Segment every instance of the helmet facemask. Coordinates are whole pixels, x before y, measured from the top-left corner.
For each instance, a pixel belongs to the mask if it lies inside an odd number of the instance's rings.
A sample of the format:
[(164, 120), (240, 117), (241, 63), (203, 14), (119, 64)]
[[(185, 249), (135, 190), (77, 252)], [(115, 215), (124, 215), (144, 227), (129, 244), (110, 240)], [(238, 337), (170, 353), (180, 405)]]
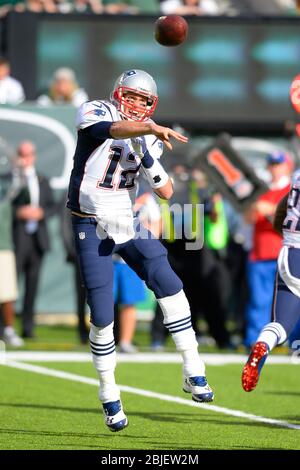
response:
[[(154, 112), (158, 101), (158, 97), (142, 91), (124, 86), (120, 86), (113, 91), (113, 97), (117, 105), (117, 108), (123, 118), (126, 119), (141, 122), (149, 119)], [(147, 100), (146, 107), (131, 103), (126, 100), (126, 95), (129, 93), (145, 97)]]

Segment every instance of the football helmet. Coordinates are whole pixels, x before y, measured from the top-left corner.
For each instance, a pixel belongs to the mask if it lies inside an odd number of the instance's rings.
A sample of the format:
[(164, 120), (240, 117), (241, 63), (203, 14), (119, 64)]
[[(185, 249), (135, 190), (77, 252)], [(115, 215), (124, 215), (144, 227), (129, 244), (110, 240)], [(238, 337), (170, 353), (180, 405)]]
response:
[[(144, 121), (150, 118), (154, 111), (158, 102), (157, 87), (155, 82), (151, 75), (146, 72), (141, 70), (134, 69), (126, 71), (120, 75), (116, 81), (110, 97), (111, 101), (117, 108), (123, 118), (136, 121)], [(147, 98), (147, 102), (146, 107), (138, 106), (140, 105), (130, 103), (126, 101), (126, 94), (130, 92)]]

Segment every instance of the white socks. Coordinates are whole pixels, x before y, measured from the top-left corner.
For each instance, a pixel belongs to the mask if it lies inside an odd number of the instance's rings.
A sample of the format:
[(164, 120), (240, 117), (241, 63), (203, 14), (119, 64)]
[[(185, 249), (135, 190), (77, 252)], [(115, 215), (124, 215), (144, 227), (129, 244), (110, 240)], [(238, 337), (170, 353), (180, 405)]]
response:
[(287, 335), (285, 330), (281, 324), (276, 322), (272, 322), (265, 325), (265, 326), (261, 331), (257, 340), (257, 342), (260, 341), (265, 342), (268, 346), (270, 351), (276, 346), (279, 344), (284, 343), (287, 338)]
[[(182, 289), (180, 292), (172, 296), (167, 297), (158, 300), (164, 315), (164, 324), (169, 330), (175, 343), (177, 351), (181, 353), (183, 360), (183, 372), (186, 377), (205, 376), (205, 365), (198, 353), (198, 346), (192, 325), (189, 304)], [(116, 365), (116, 360), (115, 343), (113, 333), (113, 323), (103, 328), (98, 327), (92, 324), (89, 337), (93, 360), (93, 362), (98, 373), (100, 382), (99, 395), (100, 401), (103, 403), (120, 400), (120, 392), (115, 380), (114, 373)]]
[(102, 403), (119, 400), (120, 398), (120, 392), (118, 387), (115, 382), (114, 372), (116, 365), (116, 360), (115, 343), (113, 333), (113, 323), (103, 328), (98, 327), (92, 324), (91, 327), (89, 337), (93, 360), (94, 365), (99, 375), (100, 384), (99, 393), (99, 398)]
[(183, 360), (183, 372), (186, 377), (205, 376), (205, 366), (198, 353), (198, 344), (196, 340), (195, 333), (192, 327), (189, 303), (182, 289), (181, 291), (174, 295), (157, 300), (162, 310), (164, 317), (164, 324), (171, 334), (176, 346), (177, 351), (181, 353)]

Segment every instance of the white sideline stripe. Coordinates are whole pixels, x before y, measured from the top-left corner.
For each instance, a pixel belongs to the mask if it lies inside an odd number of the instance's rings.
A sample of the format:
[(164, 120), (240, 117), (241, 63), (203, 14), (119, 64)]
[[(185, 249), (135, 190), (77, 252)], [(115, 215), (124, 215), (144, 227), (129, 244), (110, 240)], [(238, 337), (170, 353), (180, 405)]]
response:
[[(196, 403), (191, 400), (183, 399), (184, 398), (154, 392), (133, 387), (120, 385), (119, 387), (121, 391), (151, 398), (155, 398), (161, 400), (203, 409), (240, 418), (246, 419), (251, 421), (255, 421), (277, 426), (296, 430), (300, 430), (300, 425), (293, 424), (288, 422), (264, 417), (251, 414), (240, 411), (209, 404), (200, 403)], [(91, 378), (48, 368), (24, 363), (12, 362), (5, 364), (6, 366), (44, 375), (97, 386), (99, 385), (98, 380)]]
[[(4, 360), (12, 361), (49, 362), (91, 362), (91, 353), (85, 352), (81, 353), (71, 352), (56, 352), (52, 351), (48, 352), (38, 351), (10, 351), (5, 353)], [(131, 354), (117, 353), (118, 362), (127, 363), (181, 363), (182, 359), (180, 355), (176, 353), (145, 353)], [(244, 364), (249, 356), (234, 354), (201, 354), (201, 357), (207, 365)], [(291, 356), (272, 355), (268, 357), (268, 364), (293, 364)]]

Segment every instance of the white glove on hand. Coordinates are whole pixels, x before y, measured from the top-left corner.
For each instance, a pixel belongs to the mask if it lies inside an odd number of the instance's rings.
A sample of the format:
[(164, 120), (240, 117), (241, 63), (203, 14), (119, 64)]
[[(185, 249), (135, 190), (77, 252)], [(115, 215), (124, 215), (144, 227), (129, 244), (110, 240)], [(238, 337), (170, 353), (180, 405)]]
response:
[(169, 177), (160, 163), (157, 159), (153, 159), (148, 150), (146, 145), (145, 136), (133, 138), (132, 137), (131, 142), (134, 153), (141, 159), (141, 164), (149, 182), (152, 188), (158, 189), (165, 185), (168, 181)]
[(146, 151), (147, 151), (146, 140), (145, 142), (145, 137), (141, 136), (141, 137), (132, 138), (131, 141), (132, 147), (135, 153), (141, 158), (143, 158)]

